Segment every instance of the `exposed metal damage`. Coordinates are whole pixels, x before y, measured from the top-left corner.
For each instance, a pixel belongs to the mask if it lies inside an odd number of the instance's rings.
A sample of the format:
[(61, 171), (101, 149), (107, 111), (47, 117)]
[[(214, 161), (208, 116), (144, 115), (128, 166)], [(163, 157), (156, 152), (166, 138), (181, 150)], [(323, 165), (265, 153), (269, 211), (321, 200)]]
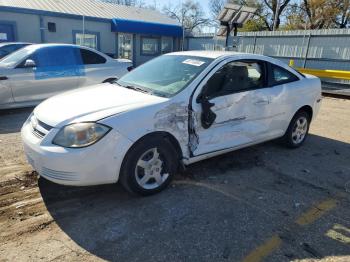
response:
[(176, 135), (179, 139), (180, 146), (187, 149), (188, 151), (186, 155), (189, 156), (193, 156), (193, 152), (197, 149), (199, 142), (199, 138), (196, 132), (196, 128), (198, 125), (198, 120), (196, 116), (195, 112), (191, 111), (185, 103), (174, 103), (169, 105), (162, 110), (156, 113), (154, 117), (155, 121), (154, 128), (157, 130), (167, 131), (171, 133)]
[(199, 142), (199, 138), (196, 132), (196, 128), (198, 124), (198, 123), (195, 112), (191, 110), (189, 110), (188, 119), (188, 132), (189, 134), (188, 147), (190, 154), (190, 156), (192, 156), (194, 151), (197, 149)]
[(158, 130), (168, 131), (169, 133), (176, 134), (179, 140), (180, 145), (185, 145), (188, 141), (188, 134), (187, 130), (188, 122), (188, 109), (186, 103), (172, 103), (163, 109), (157, 112), (154, 117), (155, 120), (154, 127), (157, 131)]

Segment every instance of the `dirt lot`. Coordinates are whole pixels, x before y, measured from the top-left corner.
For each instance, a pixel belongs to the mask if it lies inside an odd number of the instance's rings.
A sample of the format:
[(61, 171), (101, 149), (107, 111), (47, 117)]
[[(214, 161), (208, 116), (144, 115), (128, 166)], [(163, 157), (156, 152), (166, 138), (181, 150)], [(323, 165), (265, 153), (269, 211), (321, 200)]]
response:
[(192, 165), (184, 174), (179, 174), (168, 190), (152, 197), (142, 198), (129, 196), (119, 185), (111, 185), (83, 188), (58, 186), (43, 179), (37, 180), (36, 175), (26, 163), (21, 146), (19, 129), (31, 110), (13, 110), (0, 113), (0, 261), (49, 261), (53, 260), (84, 261), (110, 260), (117, 261), (258, 261), (265, 259), (269, 261), (286, 261), (322, 259), (326, 261), (350, 261), (350, 100), (325, 98), (318, 119), (313, 123), (308, 141), (301, 149), (289, 150), (273, 142), (241, 150)]

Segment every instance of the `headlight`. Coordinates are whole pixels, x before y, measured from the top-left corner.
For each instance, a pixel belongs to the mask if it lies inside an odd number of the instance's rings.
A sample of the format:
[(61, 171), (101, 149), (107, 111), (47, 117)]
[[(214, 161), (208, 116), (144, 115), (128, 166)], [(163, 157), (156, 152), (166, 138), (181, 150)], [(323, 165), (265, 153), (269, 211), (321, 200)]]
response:
[(60, 146), (67, 147), (76, 148), (85, 147), (93, 144), (100, 140), (104, 136), (111, 130), (111, 128), (102, 124), (89, 122), (78, 123), (72, 124), (65, 126), (58, 132), (54, 138), (52, 143)]

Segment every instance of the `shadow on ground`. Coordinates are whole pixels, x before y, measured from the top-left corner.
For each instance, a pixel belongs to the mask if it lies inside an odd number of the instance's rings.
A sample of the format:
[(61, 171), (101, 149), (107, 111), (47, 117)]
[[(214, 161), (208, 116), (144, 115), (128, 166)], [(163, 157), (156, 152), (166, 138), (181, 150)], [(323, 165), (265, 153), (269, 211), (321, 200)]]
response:
[[(171, 186), (160, 194), (149, 197), (140, 197), (130, 196), (118, 185), (108, 185), (84, 188), (59, 186), (43, 179), (39, 179), (39, 188), (48, 210), (60, 228), (74, 241), (85, 250), (101, 258), (116, 261), (134, 261), (197, 260), (201, 261), (240, 260), (274, 234), (278, 234), (283, 240), (283, 245), (269, 257), (274, 261), (288, 261), (292, 259), (315, 258), (334, 256), (350, 256), (349, 244), (329, 237), (325, 234), (336, 224), (341, 224), (346, 229), (350, 229), (349, 202), (349, 195), (339, 200), (338, 206), (333, 213), (327, 214), (308, 227), (295, 229), (295, 219), (317, 202), (337, 196), (339, 192), (346, 194), (346, 183), (350, 180), (349, 173), (350, 145), (322, 137), (311, 135), (304, 147), (294, 150), (288, 150), (272, 142), (223, 155), (190, 166), (185, 173), (177, 175)], [(345, 230), (342, 234), (350, 234)]]
[(23, 124), (34, 109), (33, 107), (27, 107), (29, 108), (14, 109), (0, 110), (0, 115), (1, 119), (0, 124), (0, 134), (15, 133), (19, 132)]

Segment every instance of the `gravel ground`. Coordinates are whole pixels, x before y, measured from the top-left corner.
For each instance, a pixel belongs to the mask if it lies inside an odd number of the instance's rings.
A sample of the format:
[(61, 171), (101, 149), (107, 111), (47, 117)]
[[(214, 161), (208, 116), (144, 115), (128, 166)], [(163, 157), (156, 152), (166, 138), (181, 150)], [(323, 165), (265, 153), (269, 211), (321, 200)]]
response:
[(302, 148), (294, 150), (284, 148), (275, 142), (271, 142), (241, 150), (194, 164), (183, 173), (178, 175), (170, 187), (159, 195), (143, 198), (130, 196), (118, 185), (108, 185), (92, 187), (63, 187), (38, 178), (25, 161), (20, 139), (19, 129), (31, 110), (27, 109), (0, 112), (0, 261), (81, 261), (97, 261), (101, 260), (124, 261), (254, 261), (312, 261), (319, 259), (326, 261), (350, 261), (350, 100), (325, 98), (318, 118), (313, 122), (308, 140)]

